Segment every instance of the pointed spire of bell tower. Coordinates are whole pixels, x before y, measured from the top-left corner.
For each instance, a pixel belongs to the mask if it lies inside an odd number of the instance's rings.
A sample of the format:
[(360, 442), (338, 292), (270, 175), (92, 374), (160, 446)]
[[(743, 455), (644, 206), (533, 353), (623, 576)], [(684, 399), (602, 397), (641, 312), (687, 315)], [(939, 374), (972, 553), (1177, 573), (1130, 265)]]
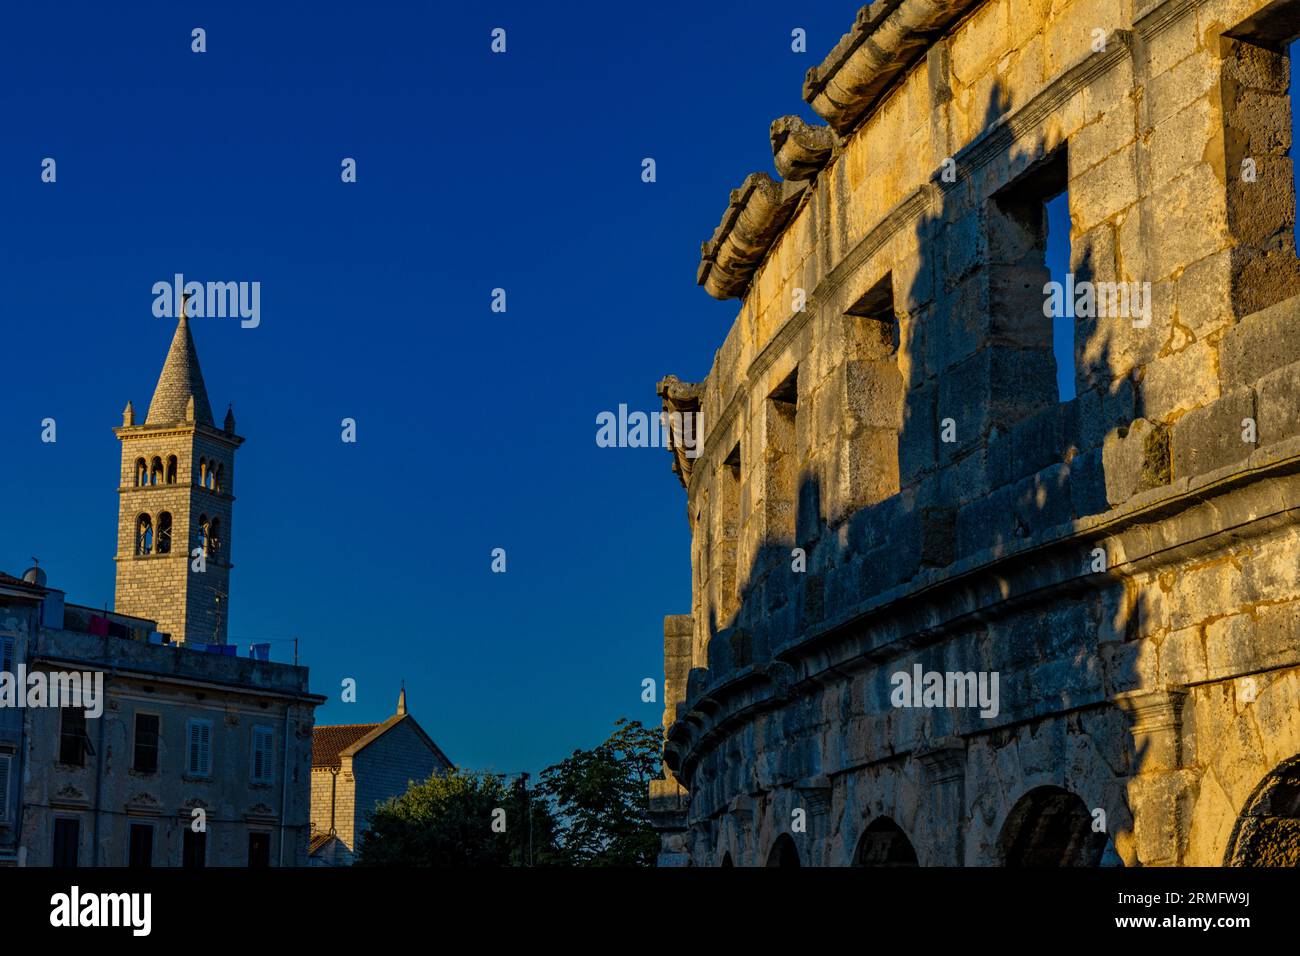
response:
[(399, 695), (396, 713), (397, 716), (404, 716), (407, 712), (407, 708), (406, 693), (403, 679)]
[(194, 407), (192, 420), (200, 424), (215, 426), (186, 312), (189, 294), (183, 298), (177, 327), (161, 372), (146, 418), (146, 424), (153, 425), (187, 420), (187, 406), (192, 398)]

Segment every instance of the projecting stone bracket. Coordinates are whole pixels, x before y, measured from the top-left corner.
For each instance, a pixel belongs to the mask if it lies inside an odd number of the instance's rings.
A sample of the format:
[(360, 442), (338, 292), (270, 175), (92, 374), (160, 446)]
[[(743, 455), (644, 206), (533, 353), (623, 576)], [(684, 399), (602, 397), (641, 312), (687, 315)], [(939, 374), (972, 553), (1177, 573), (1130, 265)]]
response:
[(703, 423), (700, 417), (704, 387), (702, 383), (684, 382), (670, 374), (656, 384), (656, 393), (662, 400), (662, 410), (670, 426), (667, 430), (669, 449), (673, 455), (673, 470), (684, 487), (689, 483), (694, 462), (700, 455), (704, 438)]
[(966, 744), (960, 737), (944, 737), (932, 743), (930, 747), (915, 753), (915, 758), (921, 765), (924, 771), (926, 780), (931, 786), (965, 779)]
[(1129, 691), (1116, 695), (1113, 702), (1131, 719), (1130, 731), (1133, 736), (1137, 760), (1136, 773), (1141, 774), (1180, 769), (1182, 761), (1181, 733), (1182, 729), (1182, 710), (1187, 694), (1181, 688), (1170, 688)]
[(796, 115), (787, 115), (779, 118), (771, 124), (770, 135), (776, 169), (784, 179), (790, 181), (812, 180), (832, 159), (836, 150), (835, 133), (827, 126), (810, 126)]
[(731, 193), (729, 205), (711, 239), (703, 243), (697, 281), (713, 298), (722, 299), (743, 297), (755, 272), (795, 211), (807, 186), (806, 182), (777, 182), (765, 173), (757, 172), (747, 177), (742, 185)]
[(832, 802), (833, 790), (831, 782), (827, 775), (819, 774), (804, 778), (796, 782), (794, 786), (810, 816), (817, 817), (824, 815), (829, 811)]
[(1130, 719), (1135, 752), (1135, 771), (1128, 785), (1128, 802), (1135, 810), (1133, 821), (1133, 845), (1138, 861), (1145, 866), (1180, 865), (1183, 859), (1192, 805), (1196, 790), (1196, 772), (1182, 768), (1183, 709), (1187, 694), (1182, 688), (1170, 687), (1127, 692), (1115, 696), (1114, 702)]
[(928, 800), (933, 808), (926, 825), (932, 828), (932, 846), (948, 848), (949, 858), (929, 861), (943, 865), (962, 865), (961, 853), (964, 843), (966, 751), (965, 740), (956, 736), (948, 736), (932, 741), (929, 746), (915, 753), (914, 758), (921, 766), (925, 782), (930, 788)]

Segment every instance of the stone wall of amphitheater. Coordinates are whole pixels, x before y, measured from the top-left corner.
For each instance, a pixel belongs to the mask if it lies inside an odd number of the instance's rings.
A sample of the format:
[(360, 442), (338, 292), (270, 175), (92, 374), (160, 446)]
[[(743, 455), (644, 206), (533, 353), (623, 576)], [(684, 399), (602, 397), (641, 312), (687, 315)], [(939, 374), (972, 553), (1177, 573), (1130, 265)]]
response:
[[(1140, 865), (1296, 862), (1300, 855), (1300, 553), (1300, 277), (1295, 251), (1287, 45), (1300, 31), (1300, 4), (1291, 0), (885, 0), (868, 6), (804, 88), (828, 129), (780, 119), (771, 132), (780, 182), (756, 173), (736, 191), (702, 258), (700, 281), (712, 295), (741, 299), (740, 312), (703, 383), (661, 382), (666, 410), (700, 410), (708, 431), (698, 459), (675, 453), (692, 531), (693, 607), (666, 621), (666, 778), (653, 786), (668, 862), (971, 865), (1044, 862)], [(1045, 294), (1046, 199), (1068, 192), (1071, 274), (1099, 290), (1136, 290), (1145, 306), (1074, 321), (1074, 398), (1060, 401)], [(896, 707), (895, 674), (921, 672), (997, 675), (997, 713), (959, 706)]]

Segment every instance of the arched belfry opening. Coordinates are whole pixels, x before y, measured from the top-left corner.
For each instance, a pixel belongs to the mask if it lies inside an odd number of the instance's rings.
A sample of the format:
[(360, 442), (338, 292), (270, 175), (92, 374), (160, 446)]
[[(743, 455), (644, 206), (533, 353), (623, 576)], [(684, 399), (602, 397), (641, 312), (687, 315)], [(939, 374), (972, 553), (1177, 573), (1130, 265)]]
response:
[(1060, 787), (1044, 786), (1030, 791), (1018, 800), (1004, 823), (999, 839), (1000, 862), (1007, 867), (1093, 867), (1101, 864), (1107, 841), (1105, 832), (1094, 832), (1092, 815), (1080, 796)]

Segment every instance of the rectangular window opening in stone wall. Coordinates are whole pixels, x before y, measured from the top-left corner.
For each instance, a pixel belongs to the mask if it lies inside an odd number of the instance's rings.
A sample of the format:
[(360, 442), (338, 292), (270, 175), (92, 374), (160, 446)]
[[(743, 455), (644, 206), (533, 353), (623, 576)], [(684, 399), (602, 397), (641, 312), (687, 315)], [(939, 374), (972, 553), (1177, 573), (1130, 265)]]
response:
[[(988, 255), (990, 372), (989, 376), (991, 424), (1005, 431), (1011, 425), (1074, 394), (1072, 384), (1068, 393), (1058, 387), (1058, 370), (1054, 349), (1054, 318), (1048, 308), (1048, 283), (1054, 279), (1048, 264), (1048, 206), (1055, 201), (1054, 209), (1068, 208), (1068, 149), (1063, 144), (995, 195), (988, 205)], [(1069, 324), (1070, 357), (1073, 366), (1073, 322), (1066, 313), (1061, 318)], [(1069, 264), (1068, 234), (1063, 259)]]
[(770, 392), (764, 407), (763, 430), (762, 510), (763, 520), (762, 546), (788, 549), (794, 542), (797, 509), (798, 453), (798, 370), (797, 366)]
[[(1071, 226), (1068, 191), (1063, 191), (1045, 202), (1046, 239), (1045, 260), (1051, 282), (1059, 283), (1062, 289), (1071, 288)], [(1076, 322), (1073, 297), (1062, 295), (1060, 315), (1052, 315), (1052, 335), (1058, 402), (1070, 402), (1076, 396)]]
[(1300, 37), (1300, 0), (1276, 0), (1221, 36), (1219, 52), (1222, 66), (1219, 91), (1222, 105), (1224, 162), (1228, 228), (1233, 244), (1231, 267), (1232, 299), (1239, 319), (1300, 293), (1300, 264), (1297, 260), (1296, 179), (1292, 150), (1296, 110), (1295, 57)]
[(899, 433), (903, 417), (904, 387), (898, 364), (900, 336), (899, 316), (896, 310), (892, 273), (887, 273), (847, 308), (844, 317), (845, 352), (842, 433), (840, 445), (839, 517), (888, 498), (899, 491)]

